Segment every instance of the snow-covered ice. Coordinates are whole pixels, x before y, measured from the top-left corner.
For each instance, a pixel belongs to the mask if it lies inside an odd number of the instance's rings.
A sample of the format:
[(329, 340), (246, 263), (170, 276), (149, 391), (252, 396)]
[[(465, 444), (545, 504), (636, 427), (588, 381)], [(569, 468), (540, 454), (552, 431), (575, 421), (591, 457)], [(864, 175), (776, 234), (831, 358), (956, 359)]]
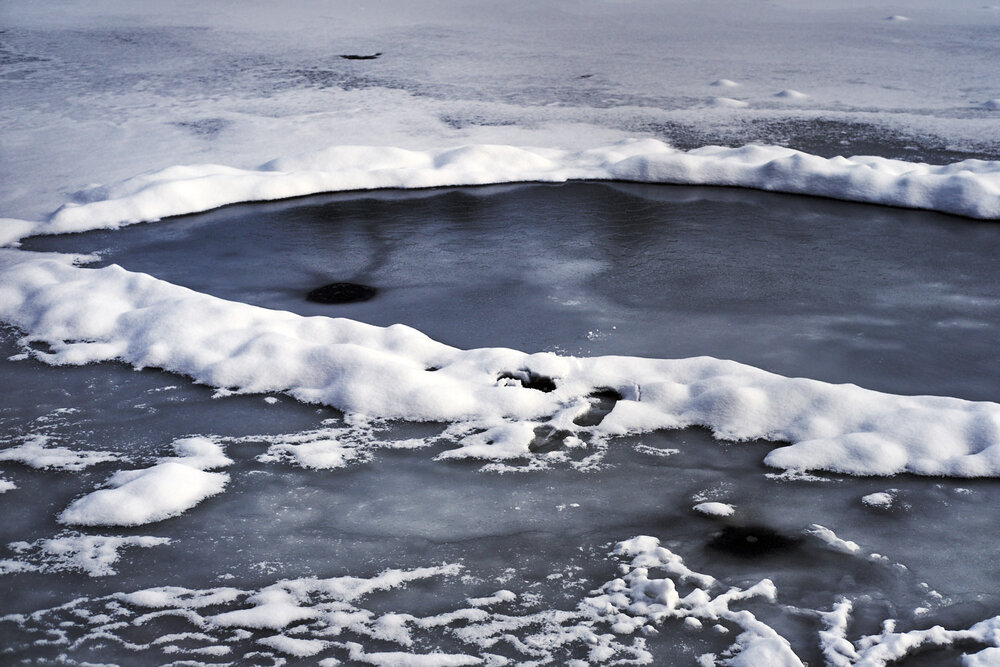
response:
[[(277, 7), (253, 0), (234, 13), (188, 0), (157, 7), (101, 0), (58, 8), (35, 2), (6, 7), (0, 41), (0, 342), (5, 351), (0, 406), (0, 493), (10, 509), (0, 533), (8, 552), (0, 567), (9, 608), (0, 619), (0, 661), (280, 664), (566, 664), (885, 665), (935, 647), (970, 666), (997, 662), (1000, 603), (990, 564), (1000, 462), (1000, 411), (992, 356), (998, 297), (978, 283), (1000, 214), (1000, 101), (996, 75), (1000, 11), (977, 2), (829, 3), (493, 3), (390, 2), (368, 7), (304, 0)], [(475, 257), (484, 274), (527, 273), (558, 314), (527, 304), (498, 316), (561, 332), (554, 345), (520, 349), (482, 315), (494, 306), (484, 300), (458, 320), (410, 259), (384, 251), (404, 233), (360, 198), (323, 209), (324, 221), (262, 205), (235, 208), (279, 228), (291, 219), (349, 249), (372, 248), (372, 264), (342, 255), (307, 259), (312, 277), (364, 279), (397, 262), (415, 304), (445, 324), (428, 336), (403, 317), (365, 325), (362, 310), (291, 312), (294, 286), (269, 284), (282, 241), (234, 223), (216, 245), (238, 258), (253, 243), (271, 246), (273, 261), (247, 260), (245, 282), (218, 296), (211, 287), (236, 275), (198, 264), (198, 251), (174, 258), (192, 284), (114, 264), (123, 227), (159, 221), (164, 236), (197, 238), (198, 214), (220, 207), (337, 192), (401, 189), (402, 208), (438, 195), (430, 187), (601, 181), (620, 189), (677, 186), (719, 186), (807, 197), (728, 192), (697, 206), (677, 187), (668, 216), (644, 237), (712, 234), (719, 215), (733, 216), (747, 231), (732, 244), (767, 245), (753, 230), (759, 207), (788, 207), (783, 238), (803, 241), (753, 255), (772, 267), (787, 266), (811, 242), (805, 231), (824, 205), (865, 220), (894, 284), (880, 291), (849, 288), (828, 311), (783, 284), (797, 278), (730, 270), (723, 255), (704, 254), (704, 269), (660, 288), (677, 296), (668, 318), (628, 321), (612, 300), (643, 306), (650, 293), (618, 282), (601, 303), (593, 286), (653, 244), (617, 232), (634, 211), (602, 207), (600, 233), (561, 235), (559, 247), (599, 247), (617, 259), (538, 257), (488, 237), (495, 253)], [(669, 339), (700, 312), (698, 285), (720, 280), (744, 285), (718, 300), (710, 329), (757, 338), (767, 363), (697, 349), (669, 360), (626, 348), (591, 356), (647, 326)], [(912, 354), (897, 332), (917, 320), (927, 350), (904, 363), (922, 372), (883, 391), (803, 375), (786, 339), (815, 339), (812, 354), (832, 353), (825, 366), (891, 377), (894, 359)], [(889, 251), (903, 223), (951, 230), (935, 236), (956, 268), (947, 281), (934, 278), (930, 246), (904, 266)], [(744, 329), (753, 281), (789, 312), (815, 316), (839, 336), (838, 353), (792, 315)], [(451, 245), (448, 225), (479, 235), (483, 200), (471, 197), (423, 233)], [(769, 537), (749, 556), (712, 549), (722, 529)], [(816, 264), (817, 281), (843, 282), (858, 265)], [(36, 236), (85, 233), (53, 252)], [(347, 237), (349, 215), (365, 220), (361, 242)], [(546, 225), (542, 207), (517, 211)], [(154, 538), (132, 528), (159, 521)]]

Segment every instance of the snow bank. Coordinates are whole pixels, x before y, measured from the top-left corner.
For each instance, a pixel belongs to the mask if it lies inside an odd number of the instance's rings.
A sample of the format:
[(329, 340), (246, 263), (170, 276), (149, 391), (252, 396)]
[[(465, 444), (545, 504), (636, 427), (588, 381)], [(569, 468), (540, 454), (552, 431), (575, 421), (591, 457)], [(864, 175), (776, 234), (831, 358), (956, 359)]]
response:
[[(344, 319), (309, 317), (222, 300), (114, 266), (94, 270), (74, 266), (69, 259), (8, 250), (0, 252), (0, 317), (29, 333), (21, 342), (46, 341), (51, 352), (31, 351), (36, 358), (51, 364), (78, 364), (114, 360), (186, 374), (199, 382), (237, 393), (287, 393), (303, 401), (329, 405), (344, 411), (384, 418), (463, 423), (452, 434), (459, 446), (440, 455), (445, 458), (517, 459), (531, 456), (531, 444), (539, 428), (567, 434), (567, 446), (580, 447), (584, 435), (592, 444), (612, 436), (700, 425), (711, 429), (717, 437), (734, 440), (764, 439), (790, 443), (769, 453), (766, 464), (790, 470), (820, 469), (859, 475), (919, 474), (979, 477), (1000, 475), (1000, 405), (942, 397), (900, 396), (799, 378), (787, 378), (738, 363), (706, 357), (666, 360), (619, 357), (577, 358), (496, 348), (461, 350), (439, 343), (402, 324), (381, 328)], [(111, 479), (114, 487), (75, 502), (62, 516), (66, 522), (143, 522), (179, 513), (225, 486), (226, 475), (203, 472), (200, 455), (168, 460), (148, 470), (120, 473)], [(577, 425), (608, 390), (620, 397), (596, 426)], [(184, 501), (146, 500), (175, 485), (188, 490)], [(547, 378), (551, 387), (533, 382), (531, 378)]]
[(111, 476), (106, 483), (112, 488), (98, 490), (74, 501), (57, 519), (63, 524), (92, 526), (99, 525), (132, 526), (150, 523), (179, 515), (211, 496), (222, 492), (230, 479), (226, 473), (207, 472), (203, 469), (229, 465), (233, 462), (222, 453), (222, 448), (208, 438), (184, 438), (175, 442), (174, 447), (179, 456), (163, 458), (157, 465), (145, 469), (121, 471)]
[[(1000, 219), (1000, 162), (971, 160), (940, 166), (874, 157), (825, 158), (782, 147), (749, 145), (741, 148), (710, 146), (683, 152), (651, 138), (580, 151), (495, 145), (469, 145), (456, 148), (419, 151), (388, 147), (338, 146), (296, 157), (276, 159), (252, 170), (216, 165), (174, 166), (80, 193), (84, 203), (69, 203), (56, 210), (46, 222), (1, 221), (0, 242), (9, 244), (29, 234), (51, 234), (108, 228), (206, 210), (232, 203), (281, 199), (323, 192), (385, 188), (417, 188), (527, 181), (556, 182), (578, 179), (606, 179), (671, 184), (733, 186), (939, 211), (983, 219)], [(788, 99), (802, 99), (803, 93), (784, 91), (778, 94)]]

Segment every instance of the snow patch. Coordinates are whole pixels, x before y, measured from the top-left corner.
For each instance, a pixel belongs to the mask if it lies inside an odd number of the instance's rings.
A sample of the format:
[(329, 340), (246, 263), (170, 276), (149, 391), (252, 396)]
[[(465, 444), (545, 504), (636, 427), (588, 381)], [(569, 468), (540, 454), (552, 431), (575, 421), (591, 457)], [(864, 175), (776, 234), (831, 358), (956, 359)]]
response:
[(45, 435), (31, 435), (26, 438), (23, 444), (0, 451), (0, 461), (17, 462), (38, 469), (55, 469), (67, 471), (79, 471), (96, 464), (119, 460), (118, 456), (107, 452), (78, 450), (59, 447), (45, 447), (51, 438)]
[(694, 506), (693, 510), (707, 516), (720, 517), (727, 517), (732, 516), (735, 512), (735, 507), (730, 504), (718, 502), (703, 502)]
[(889, 509), (895, 501), (895, 490), (891, 490), (884, 492), (878, 492), (866, 495), (861, 498), (861, 502), (866, 506), (877, 509)]
[(861, 552), (860, 546), (855, 542), (841, 539), (831, 530), (818, 524), (813, 524), (805, 531), (809, 534), (817, 538), (833, 550), (848, 554), (855, 555)]
[(0, 560), (0, 574), (20, 572), (56, 572), (74, 570), (82, 571), (92, 577), (113, 575), (117, 573), (113, 566), (120, 559), (120, 550), (130, 547), (150, 548), (171, 543), (168, 538), (145, 536), (94, 536), (75, 533), (63, 533), (53, 538), (43, 539), (32, 542), (15, 542), (8, 545), (20, 558)]
[(749, 106), (749, 103), (737, 99), (726, 97), (715, 97), (710, 101), (710, 106), (721, 108), (745, 108)]
[(223, 454), (221, 447), (207, 438), (195, 437), (175, 441), (174, 446), (178, 456), (164, 458), (155, 466), (144, 469), (120, 471), (108, 479), (107, 483), (111, 488), (101, 489), (76, 500), (59, 515), (58, 520), (63, 524), (94, 526), (98, 525), (133, 526), (146, 524), (177, 516), (197, 505), (203, 500), (224, 490), (230, 478), (226, 473), (206, 472), (205, 468), (223, 467), (233, 462)]

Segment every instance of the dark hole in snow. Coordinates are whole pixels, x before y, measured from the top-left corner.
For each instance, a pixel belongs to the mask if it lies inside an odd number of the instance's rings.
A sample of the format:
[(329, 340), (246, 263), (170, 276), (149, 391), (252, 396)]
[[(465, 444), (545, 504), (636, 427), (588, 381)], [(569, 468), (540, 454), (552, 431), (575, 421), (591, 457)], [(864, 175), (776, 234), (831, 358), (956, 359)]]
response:
[(798, 547), (801, 538), (784, 535), (770, 528), (763, 526), (728, 526), (713, 537), (707, 544), (711, 548), (732, 555), (750, 558), (776, 553), (790, 551)]
[(550, 426), (542, 426), (535, 430), (535, 437), (529, 445), (529, 451), (536, 453), (546, 453), (558, 450), (562, 448), (566, 437), (572, 434), (568, 431), (555, 429)]
[(378, 52), (370, 55), (348, 54), (342, 54), (339, 56), (343, 59), (352, 60), (373, 60), (379, 58), (382, 54), (382, 52)]
[(503, 372), (498, 377), (498, 381), (511, 380), (516, 380), (525, 388), (533, 389), (547, 393), (556, 390), (556, 384), (551, 378), (537, 374), (525, 369), (523, 369), (513, 372)]
[(581, 426), (594, 426), (600, 423), (603, 419), (605, 415), (609, 413), (617, 402), (623, 398), (619, 392), (610, 388), (601, 388), (591, 393), (589, 396), (592, 406), (588, 412), (574, 419), (574, 423)]
[(432, 372), (440, 370), (440, 367), (434, 366), (430, 366), (426, 368), (425, 367), (425, 371), (430, 372)]
[(364, 285), (344, 282), (340, 283), (333, 283), (313, 289), (306, 296), (308, 301), (325, 304), (339, 304), (366, 301), (371, 299), (378, 293), (376, 288)]
[(50, 354), (54, 352), (53, 347), (48, 343), (44, 341), (39, 341), (34, 340), (26, 342), (26, 346), (29, 350)]

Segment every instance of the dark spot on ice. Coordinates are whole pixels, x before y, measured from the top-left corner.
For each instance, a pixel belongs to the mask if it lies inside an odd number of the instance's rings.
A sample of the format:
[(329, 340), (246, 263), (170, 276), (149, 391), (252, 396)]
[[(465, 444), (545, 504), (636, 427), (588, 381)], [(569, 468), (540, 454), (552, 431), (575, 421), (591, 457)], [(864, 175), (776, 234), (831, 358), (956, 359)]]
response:
[(358, 302), (370, 300), (377, 294), (377, 289), (369, 286), (345, 282), (343, 283), (333, 283), (313, 289), (307, 294), (306, 299), (312, 302), (326, 304), (337, 304)]
[(514, 372), (503, 372), (498, 377), (498, 381), (509, 380), (515, 380), (521, 383), (523, 388), (533, 389), (547, 393), (556, 390), (556, 384), (551, 378), (534, 373), (526, 369), (522, 369)]
[(352, 60), (373, 60), (379, 58), (382, 54), (382, 52), (378, 52), (370, 55), (346, 54), (342, 54), (339, 56), (343, 59)]
[(596, 390), (589, 395), (591, 402), (591, 409), (586, 413), (574, 419), (574, 423), (581, 426), (594, 426), (599, 424), (603, 419), (613, 408), (616, 403), (623, 398), (619, 392), (611, 388), (602, 388)]
[(590, 78), (594, 76), (593, 74), (586, 74), (578, 76), (581, 79), (585, 79)]
[(222, 118), (206, 118), (197, 120), (173, 122), (173, 125), (188, 130), (197, 136), (211, 138), (217, 135), (230, 124), (230, 121)]
[(440, 367), (434, 366), (430, 366), (426, 368), (425, 367), (425, 371), (430, 372), (434, 372), (440, 370)]
[(707, 543), (710, 548), (735, 556), (751, 558), (770, 554), (790, 551), (798, 547), (801, 540), (797, 537), (784, 535), (770, 528), (763, 526), (727, 526)]

